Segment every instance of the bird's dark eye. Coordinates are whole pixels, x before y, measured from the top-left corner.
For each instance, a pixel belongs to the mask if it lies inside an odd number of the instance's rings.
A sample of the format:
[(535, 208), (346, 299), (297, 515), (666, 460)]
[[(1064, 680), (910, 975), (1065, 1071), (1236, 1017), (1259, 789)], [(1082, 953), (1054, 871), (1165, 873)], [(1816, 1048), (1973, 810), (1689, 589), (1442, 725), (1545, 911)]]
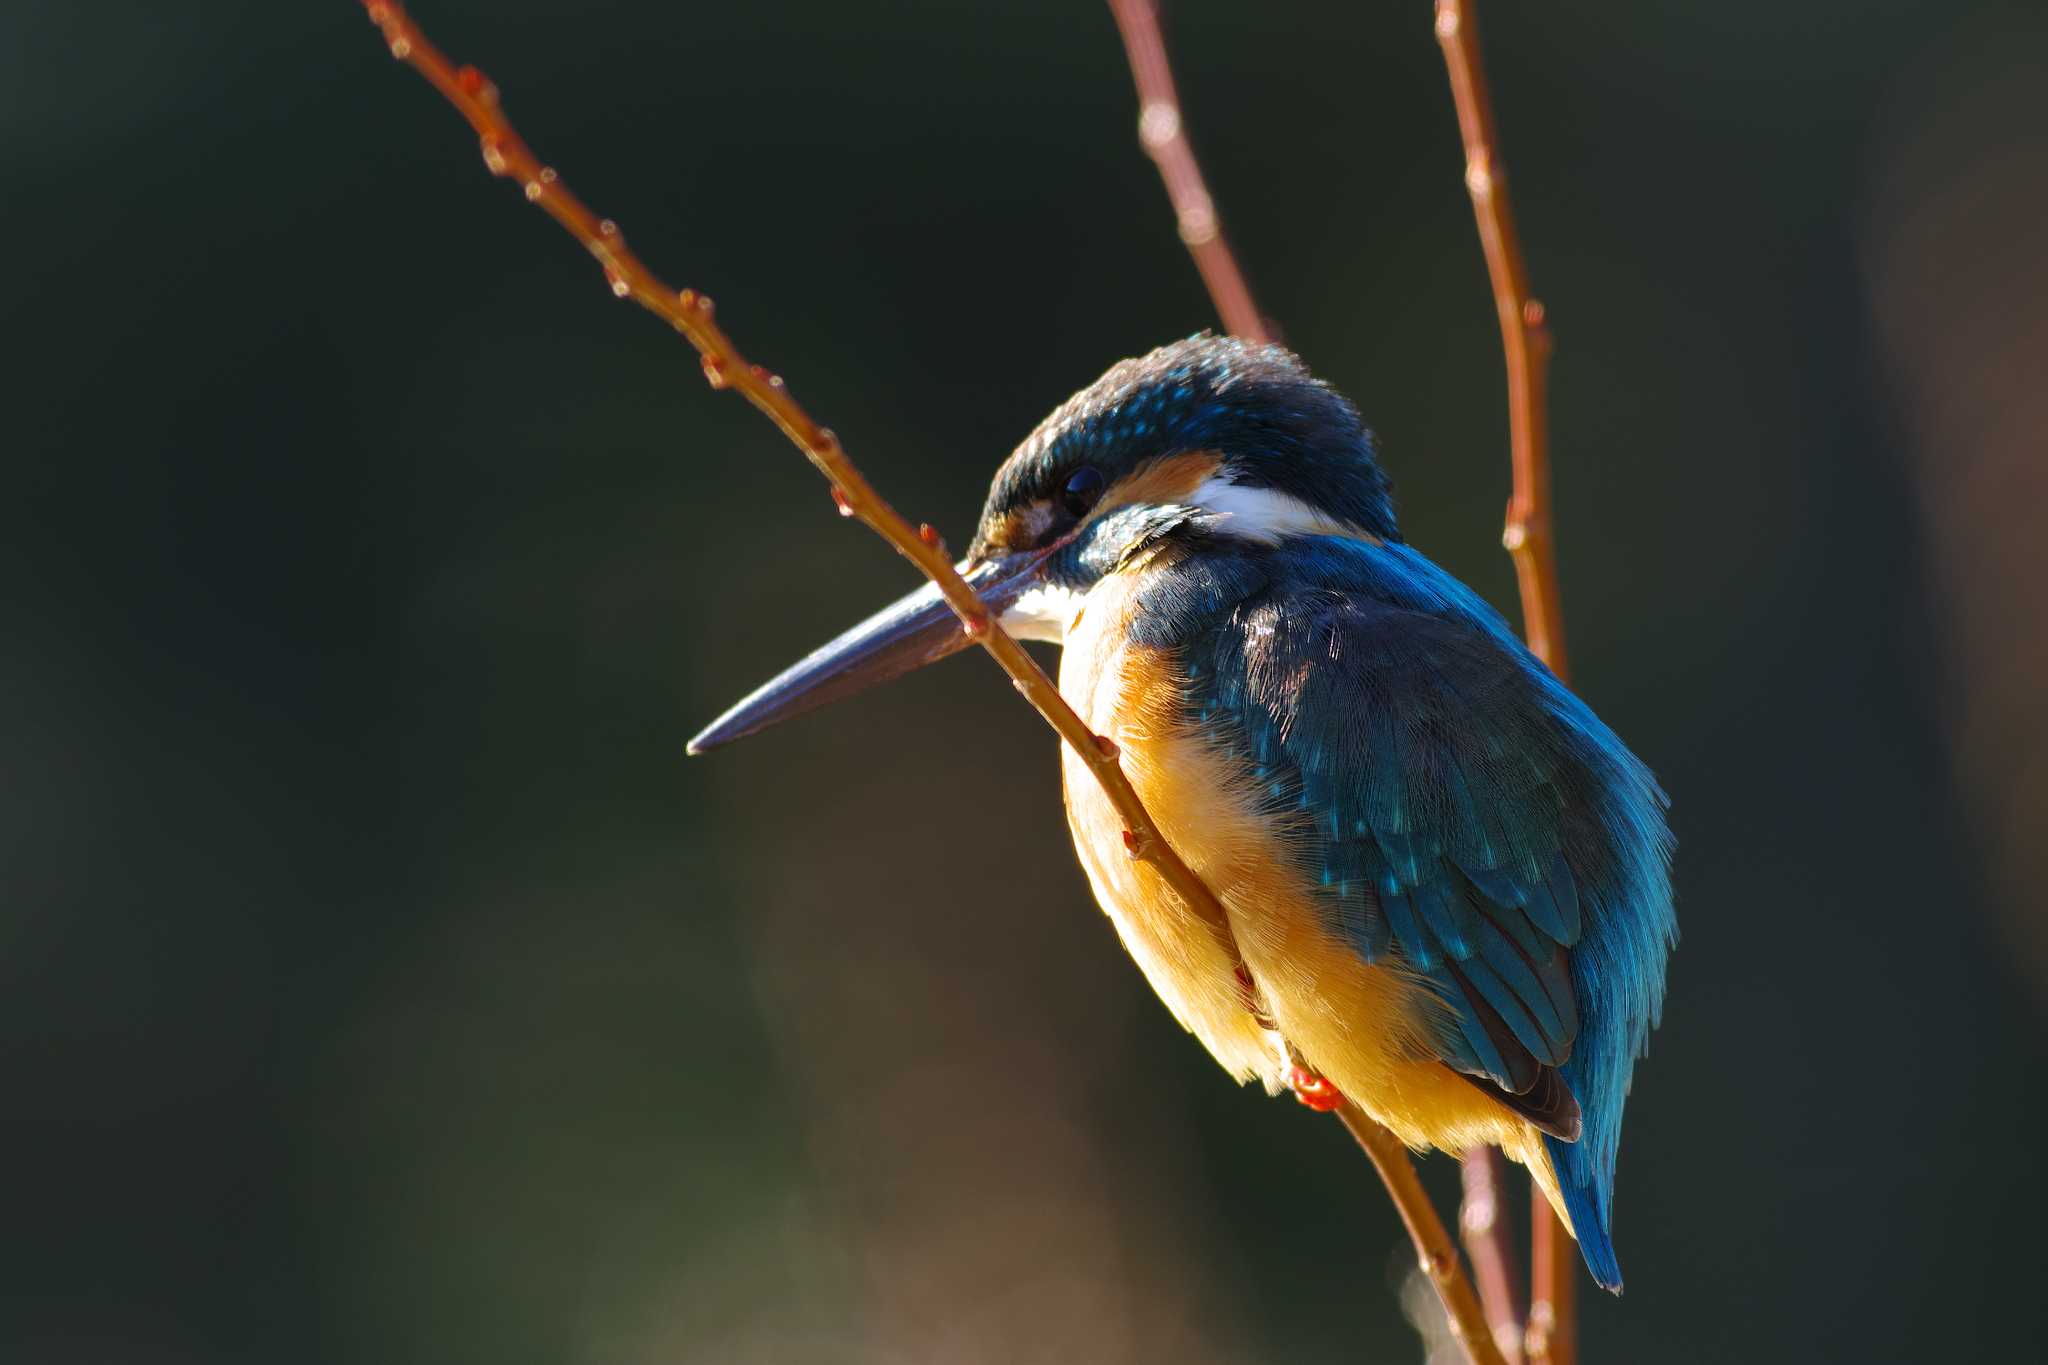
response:
[(1077, 517), (1084, 515), (1101, 496), (1105, 486), (1104, 475), (1093, 466), (1084, 466), (1073, 473), (1065, 484), (1062, 494), (1062, 501), (1067, 510)]

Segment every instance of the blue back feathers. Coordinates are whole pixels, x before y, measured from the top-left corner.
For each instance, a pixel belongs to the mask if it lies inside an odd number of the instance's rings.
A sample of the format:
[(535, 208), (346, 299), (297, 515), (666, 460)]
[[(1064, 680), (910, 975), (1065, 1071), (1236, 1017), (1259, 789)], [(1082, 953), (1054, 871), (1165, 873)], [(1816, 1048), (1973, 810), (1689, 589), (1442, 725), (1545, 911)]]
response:
[(1673, 847), (1656, 782), (1607, 727), (1529, 653), (1495, 611), (1427, 559), (1403, 545), (1305, 536), (1268, 548), (1216, 536), (1148, 573), (1132, 628), (1135, 643), (1173, 651), (1183, 669), (1183, 700), (1189, 721), (1240, 750), (1273, 809), (1313, 829), (1298, 847), (1304, 870), (1325, 888), (1330, 919), (1368, 961), (1398, 961), (1434, 981), (1455, 1019), (1439, 1041), (1445, 1063), (1484, 1080), (1552, 1135), (1545, 1138), (1588, 1265), (1602, 1285), (1618, 1290), (1621, 1278), (1608, 1234), (1615, 1156), (1631, 1072), (1662, 1007), (1665, 958), (1677, 935), (1667, 868)]

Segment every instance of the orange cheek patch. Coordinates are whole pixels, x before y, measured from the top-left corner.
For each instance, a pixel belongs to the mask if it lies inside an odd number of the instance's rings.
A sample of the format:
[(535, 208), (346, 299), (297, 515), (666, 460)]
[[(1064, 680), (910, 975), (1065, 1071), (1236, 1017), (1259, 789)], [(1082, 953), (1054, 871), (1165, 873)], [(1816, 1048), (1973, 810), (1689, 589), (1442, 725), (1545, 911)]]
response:
[(1222, 466), (1222, 456), (1213, 452), (1199, 450), (1148, 462), (1110, 489), (1100, 505), (1098, 513), (1133, 504), (1172, 504), (1184, 501)]
[(1051, 508), (1043, 501), (1010, 510), (989, 537), (990, 544), (998, 549), (1017, 550), (1032, 547), (1052, 522)]

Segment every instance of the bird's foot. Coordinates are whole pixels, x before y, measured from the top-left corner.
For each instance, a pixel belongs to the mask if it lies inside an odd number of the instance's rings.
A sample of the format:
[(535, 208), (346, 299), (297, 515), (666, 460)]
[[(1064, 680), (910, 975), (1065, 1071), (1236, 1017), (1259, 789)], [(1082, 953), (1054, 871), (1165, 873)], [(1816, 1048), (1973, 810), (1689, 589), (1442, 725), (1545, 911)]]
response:
[(1346, 1099), (1335, 1086), (1320, 1074), (1298, 1063), (1290, 1069), (1289, 1085), (1299, 1103), (1317, 1112), (1326, 1113), (1341, 1107)]

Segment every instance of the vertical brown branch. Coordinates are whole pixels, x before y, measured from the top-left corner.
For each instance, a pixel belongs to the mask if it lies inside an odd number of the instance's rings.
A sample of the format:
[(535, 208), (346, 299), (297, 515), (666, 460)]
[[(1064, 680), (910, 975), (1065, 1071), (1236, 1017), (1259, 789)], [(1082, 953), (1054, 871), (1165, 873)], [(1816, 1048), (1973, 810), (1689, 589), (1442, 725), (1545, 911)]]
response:
[[(1493, 109), (1470, 4), (1465, 0), (1436, 0), (1435, 30), (1447, 65), (1466, 159), (1466, 178), (1495, 300), (1506, 363), (1513, 485), (1502, 539), (1516, 567), (1527, 640), (1532, 651), (1562, 679), (1567, 671), (1552, 517), (1547, 412), (1547, 375), (1552, 343), (1543, 304), (1531, 295), (1526, 265), (1507, 192)], [(1547, 1201), (1538, 1191), (1532, 1195), (1531, 1301), (1525, 1343), (1529, 1361), (1569, 1365), (1576, 1359), (1576, 1249)]]
[[(1079, 718), (1036, 662), (1001, 626), (962, 577), (930, 525), (911, 526), (866, 480), (830, 430), (814, 421), (777, 375), (748, 362), (713, 319), (712, 301), (688, 289), (673, 291), (630, 251), (616, 222), (596, 216), (526, 145), (502, 110), (496, 88), (474, 67), (454, 65), (429, 42), (398, 0), (362, 0), (368, 17), (381, 31), (393, 56), (412, 66), (469, 122), (479, 137), (487, 170), (518, 182), (526, 199), (548, 213), (600, 263), (614, 296), (634, 301), (666, 321), (699, 351), (707, 380), (716, 388), (732, 388), (773, 421), (830, 483), (838, 510), (875, 530), (939, 588), (963, 625), (1091, 771), (1126, 824), (1125, 840), (1132, 857), (1151, 863), (1236, 959), (1250, 1009), (1259, 1010), (1257, 987), (1243, 961), (1222, 905), (1165, 840), (1123, 773), (1117, 748)], [(1483, 1330), (1473, 1289), (1403, 1149), (1393, 1136), (1347, 1102), (1340, 1112), (1372, 1159), (1476, 1365), (1505, 1365)]]
[(1579, 1254), (1570, 1234), (1540, 1191), (1532, 1193), (1531, 1303), (1525, 1339), (1526, 1358), (1533, 1365), (1575, 1365), (1577, 1357), (1577, 1281)]
[(1502, 539), (1515, 564), (1523, 607), (1525, 630), (1531, 649), (1562, 678), (1567, 672), (1551, 510), (1551, 483), (1547, 423), (1547, 373), (1552, 344), (1543, 303), (1531, 296), (1526, 266), (1507, 191), (1496, 126), (1470, 4), (1462, 0), (1436, 0), (1436, 31), (1446, 60), (1466, 156), (1466, 180), (1493, 289), (1506, 360), (1513, 488)]
[(1482, 1147), (1466, 1153), (1461, 1162), (1463, 1193), (1459, 1220), (1461, 1236), (1471, 1261), (1480, 1299), (1494, 1342), (1509, 1365), (1522, 1365), (1524, 1328), (1503, 1214), (1501, 1175), (1505, 1164), (1494, 1148)]
[(1153, 0), (1108, 0), (1126, 49), (1140, 103), (1139, 139), (1157, 165), (1178, 223), (1178, 228), (1227, 331), (1248, 341), (1271, 341), (1270, 332), (1256, 306), (1242, 272), (1222, 232), (1219, 216), (1191, 149)]

